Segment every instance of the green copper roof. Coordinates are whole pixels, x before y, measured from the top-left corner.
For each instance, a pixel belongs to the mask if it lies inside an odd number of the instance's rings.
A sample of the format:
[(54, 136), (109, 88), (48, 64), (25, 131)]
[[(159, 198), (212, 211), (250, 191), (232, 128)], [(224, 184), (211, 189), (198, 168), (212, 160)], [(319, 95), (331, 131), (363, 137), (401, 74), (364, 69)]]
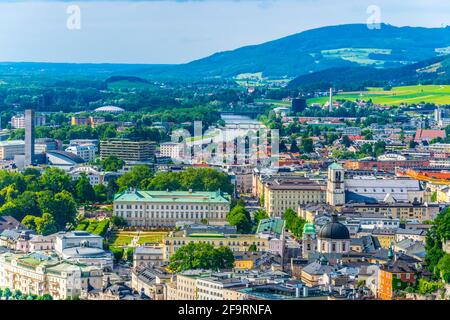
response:
[(281, 234), (283, 231), (284, 225), (285, 223), (283, 219), (270, 218), (268, 219), (263, 219), (259, 222), (258, 227), (256, 233), (267, 232), (272, 232), (277, 234)]
[(337, 170), (343, 170), (343, 168), (340, 164), (336, 163), (331, 164), (328, 168), (330, 169)]
[(304, 225), (303, 232), (305, 234), (315, 234), (316, 232), (315, 225), (311, 223), (307, 223)]
[(228, 194), (218, 191), (214, 192), (180, 191), (142, 191), (137, 190), (133, 191), (125, 191), (115, 195), (114, 202), (158, 202), (165, 203), (169, 202), (174, 203), (183, 203), (187, 202), (192, 203), (229, 203), (229, 198)]

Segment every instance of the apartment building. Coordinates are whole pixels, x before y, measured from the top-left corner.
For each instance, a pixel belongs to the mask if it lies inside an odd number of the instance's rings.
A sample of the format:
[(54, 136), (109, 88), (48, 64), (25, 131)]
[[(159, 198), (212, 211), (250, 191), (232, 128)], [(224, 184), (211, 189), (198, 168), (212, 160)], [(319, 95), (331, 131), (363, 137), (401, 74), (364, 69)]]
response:
[(199, 223), (206, 220), (211, 224), (225, 224), (227, 215), (230, 207), (230, 200), (229, 195), (220, 191), (212, 192), (180, 191), (127, 191), (117, 194), (114, 199), (113, 210), (113, 214), (126, 219), (129, 225), (135, 227), (172, 227), (179, 225), (190, 223)]
[(100, 142), (100, 158), (103, 159), (114, 156), (125, 161), (150, 161), (154, 160), (156, 143), (151, 141), (135, 141), (123, 139), (111, 139), (109, 140), (104, 140)]
[(72, 145), (65, 149), (66, 152), (69, 152), (74, 154), (78, 156), (87, 162), (95, 160), (95, 156), (97, 151), (97, 149), (96, 145), (92, 144), (85, 144), (81, 145)]
[(167, 143), (161, 143), (160, 146), (160, 156), (163, 157), (169, 157), (173, 159), (177, 159), (183, 156), (184, 152), (184, 145), (181, 143), (169, 142), (165, 142)]
[(62, 261), (53, 257), (39, 253), (21, 254), (5, 253), (0, 256), (0, 288), (4, 289), (8, 288), (13, 291), (18, 290), (26, 294), (35, 294), (39, 295), (50, 294), (55, 300), (79, 297), (89, 286), (95, 289), (102, 289), (102, 284), (103, 272), (101, 268)]
[[(11, 127), (14, 129), (21, 129), (25, 128), (25, 117), (22, 113), (22, 115), (18, 115), (11, 117)], [(46, 123), (46, 119), (45, 115), (35, 115), (34, 119), (35, 123), (35, 126), (44, 126)]]

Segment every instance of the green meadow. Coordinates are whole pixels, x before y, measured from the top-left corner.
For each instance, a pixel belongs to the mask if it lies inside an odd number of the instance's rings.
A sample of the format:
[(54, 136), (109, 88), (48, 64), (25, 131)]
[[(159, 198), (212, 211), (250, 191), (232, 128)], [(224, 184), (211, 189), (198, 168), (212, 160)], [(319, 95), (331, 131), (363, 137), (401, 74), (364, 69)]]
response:
[[(351, 101), (362, 100), (372, 100), (374, 104), (387, 105), (416, 104), (424, 102), (440, 104), (450, 104), (450, 85), (418, 85), (414, 86), (395, 87), (388, 91), (386, 91), (381, 88), (370, 88), (366, 91), (356, 92), (345, 92), (335, 95), (335, 99), (342, 99)], [(308, 104), (317, 103), (324, 104), (328, 99), (328, 97), (316, 98), (308, 99)]]

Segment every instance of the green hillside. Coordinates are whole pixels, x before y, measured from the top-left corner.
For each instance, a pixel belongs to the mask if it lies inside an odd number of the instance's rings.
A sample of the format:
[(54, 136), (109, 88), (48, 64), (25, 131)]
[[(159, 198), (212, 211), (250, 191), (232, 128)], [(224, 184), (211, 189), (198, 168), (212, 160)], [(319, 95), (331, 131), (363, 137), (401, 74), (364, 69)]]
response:
[[(404, 103), (409, 104), (417, 104), (423, 102), (442, 104), (450, 104), (450, 85), (419, 85), (415, 86), (394, 87), (391, 91), (386, 91), (381, 88), (371, 88), (367, 91), (355, 92), (348, 92), (337, 94), (334, 99), (342, 99), (351, 101), (362, 100), (367, 100), (371, 99), (375, 104), (386, 105), (399, 105)], [(326, 97), (319, 98), (308, 99), (308, 104), (317, 103), (323, 104), (329, 99)]]

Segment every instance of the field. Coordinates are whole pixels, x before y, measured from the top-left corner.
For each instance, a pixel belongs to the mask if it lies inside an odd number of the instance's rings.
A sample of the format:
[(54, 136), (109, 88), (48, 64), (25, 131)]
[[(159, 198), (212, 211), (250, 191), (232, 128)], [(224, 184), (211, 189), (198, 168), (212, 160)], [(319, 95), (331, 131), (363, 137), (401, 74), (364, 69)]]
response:
[[(343, 99), (352, 101), (359, 100), (367, 100), (372, 99), (373, 103), (383, 105), (392, 105), (409, 104), (425, 102), (440, 104), (450, 104), (450, 85), (423, 85), (425, 86), (417, 85), (418, 86), (395, 87), (389, 91), (385, 91), (381, 88), (371, 88), (367, 91), (359, 92), (348, 92), (340, 93), (334, 97), (337, 99)], [(324, 104), (328, 99), (328, 97), (321, 97), (319, 98), (308, 99), (308, 104), (317, 103)]]
[(110, 245), (114, 247), (135, 246), (138, 244), (163, 242), (162, 241), (167, 232), (149, 231), (119, 231), (113, 235), (110, 239)]

